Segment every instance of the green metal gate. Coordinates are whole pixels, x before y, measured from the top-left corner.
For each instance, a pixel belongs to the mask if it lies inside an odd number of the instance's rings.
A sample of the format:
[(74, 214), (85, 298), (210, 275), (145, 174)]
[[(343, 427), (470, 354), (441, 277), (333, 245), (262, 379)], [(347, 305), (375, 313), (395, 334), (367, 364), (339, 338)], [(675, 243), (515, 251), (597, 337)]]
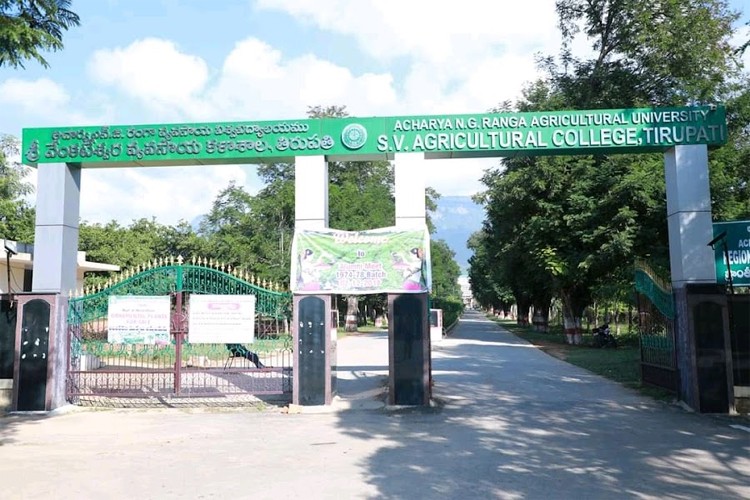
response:
[(638, 310), (638, 317), (641, 363), (641, 379), (643, 383), (661, 387), (676, 393), (679, 375), (676, 363), (674, 325), (674, 306), (671, 285), (665, 281), (660, 279), (652, 269), (646, 263), (638, 262), (635, 267), (635, 285)]
[[(105, 286), (70, 299), (68, 318), (70, 352), (67, 381), (67, 394), (70, 401), (77, 404), (93, 404), (105, 400), (108, 405), (118, 398), (165, 398), (184, 397), (232, 400), (246, 395), (291, 394), (292, 389), (292, 337), (290, 327), (292, 308), (291, 294), (268, 282), (204, 259), (193, 260), (188, 264), (179, 258), (151, 263), (123, 273)], [(187, 307), (191, 294), (252, 295), (256, 296), (255, 343), (244, 346), (258, 357), (243, 357), (229, 344), (192, 344), (188, 342), (189, 325)], [(107, 316), (109, 297), (113, 295), (121, 296), (130, 295), (144, 296), (169, 295), (171, 304), (171, 341), (165, 345), (108, 343)], [(260, 368), (253, 364), (253, 360), (259, 361)]]

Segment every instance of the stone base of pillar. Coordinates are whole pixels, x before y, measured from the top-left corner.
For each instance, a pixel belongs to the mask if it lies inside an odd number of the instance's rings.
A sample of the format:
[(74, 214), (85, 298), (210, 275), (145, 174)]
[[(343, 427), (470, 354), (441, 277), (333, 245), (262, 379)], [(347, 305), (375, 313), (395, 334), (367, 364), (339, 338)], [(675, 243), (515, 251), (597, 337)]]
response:
[(67, 321), (68, 298), (57, 294), (22, 293), (16, 295), (18, 311), (16, 326), (16, 336), (12, 401), (12, 411), (50, 411), (67, 404), (65, 387), (69, 355)]
[(679, 373), (679, 398), (694, 410), (705, 413), (734, 413), (733, 367), (731, 353), (731, 344), (726, 291), (723, 286), (712, 284), (687, 284), (686, 286), (674, 289), (675, 307), (675, 338), (677, 362)]
[(330, 340), (335, 331), (332, 326), (331, 295), (295, 295), (293, 301), (294, 310), (293, 317), (294, 366), (293, 373), (293, 404), (306, 406), (331, 405), (335, 390), (335, 343)]
[(388, 404), (395, 405), (429, 406), (431, 397), (431, 359), (428, 299), (427, 294), (388, 294), (389, 314), (388, 326), (389, 334), (389, 387)]

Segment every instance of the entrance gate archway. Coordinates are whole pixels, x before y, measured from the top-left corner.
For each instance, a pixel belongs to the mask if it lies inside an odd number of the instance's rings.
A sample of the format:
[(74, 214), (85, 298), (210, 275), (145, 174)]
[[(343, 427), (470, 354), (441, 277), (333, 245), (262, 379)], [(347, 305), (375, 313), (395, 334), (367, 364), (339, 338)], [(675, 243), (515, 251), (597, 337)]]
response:
[[(252, 163), (263, 160), (295, 162), (296, 229), (322, 229), (328, 226), (327, 161), (390, 160), (395, 162), (396, 227), (413, 229), (425, 226), (425, 160), (440, 158), (498, 157), (520, 155), (562, 155), (664, 152), (672, 283), (675, 293), (680, 397), (696, 409), (698, 397), (695, 363), (695, 332), (687, 309), (692, 286), (716, 284), (713, 253), (706, 244), (712, 237), (707, 147), (727, 142), (725, 110), (720, 106), (689, 107), (367, 118), (350, 117), (279, 121), (24, 129), (23, 135), (23, 163), (38, 167), (33, 293), (53, 297), (55, 302), (66, 302), (68, 290), (75, 288), (81, 169), (85, 168)], [(47, 410), (65, 403), (64, 356), (65, 335), (49, 335), (58, 345), (50, 345), (50, 371)], [(56, 307), (56, 317), (50, 319), (50, 331), (65, 331), (64, 307)], [(708, 288), (702, 287), (699, 296), (706, 295)], [(17, 399), (18, 384), (14, 383), (14, 394)], [(394, 379), (393, 362), (388, 370)]]

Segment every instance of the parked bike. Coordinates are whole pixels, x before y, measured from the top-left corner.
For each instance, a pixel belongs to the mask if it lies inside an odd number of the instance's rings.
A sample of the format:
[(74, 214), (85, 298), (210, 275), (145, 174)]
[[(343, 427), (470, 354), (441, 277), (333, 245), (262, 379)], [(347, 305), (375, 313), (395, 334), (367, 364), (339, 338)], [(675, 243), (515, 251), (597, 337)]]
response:
[(605, 323), (600, 326), (592, 329), (592, 333), (594, 334), (594, 346), (600, 348), (617, 348), (617, 341), (616, 337), (612, 333), (608, 323)]

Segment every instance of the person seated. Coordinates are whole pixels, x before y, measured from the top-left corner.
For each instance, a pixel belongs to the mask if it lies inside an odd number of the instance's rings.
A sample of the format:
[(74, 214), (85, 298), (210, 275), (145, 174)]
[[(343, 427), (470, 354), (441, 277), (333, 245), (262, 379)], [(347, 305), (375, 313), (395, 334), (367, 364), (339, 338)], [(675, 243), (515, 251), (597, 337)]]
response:
[(240, 344), (226, 344), (226, 348), (228, 349), (232, 356), (237, 357), (242, 357), (249, 360), (251, 362), (258, 368), (265, 368), (265, 366), (261, 363), (257, 354), (249, 350), (244, 346)]

